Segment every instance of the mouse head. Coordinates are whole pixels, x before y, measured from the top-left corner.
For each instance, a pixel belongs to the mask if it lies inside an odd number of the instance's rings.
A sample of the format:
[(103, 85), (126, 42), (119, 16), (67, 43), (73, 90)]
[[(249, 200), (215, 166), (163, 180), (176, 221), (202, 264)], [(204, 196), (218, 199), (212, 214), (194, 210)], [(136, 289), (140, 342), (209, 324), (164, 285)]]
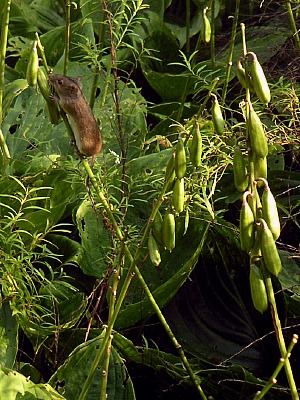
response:
[(81, 90), (82, 86), (81, 81), (82, 77), (80, 77), (74, 78), (62, 75), (52, 74), (48, 74), (50, 86), (54, 89), (54, 90), (58, 97), (63, 98), (61, 97), (70, 98), (76, 98), (82, 93)]

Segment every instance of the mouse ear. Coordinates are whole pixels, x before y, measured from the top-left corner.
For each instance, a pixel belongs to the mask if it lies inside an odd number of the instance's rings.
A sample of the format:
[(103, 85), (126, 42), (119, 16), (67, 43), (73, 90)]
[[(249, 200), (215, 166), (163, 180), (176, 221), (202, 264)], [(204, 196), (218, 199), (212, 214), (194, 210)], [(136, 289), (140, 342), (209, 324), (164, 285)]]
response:
[(81, 83), (82, 79), (82, 76), (79, 76), (73, 79), (77, 82), (77, 83), (80, 88), (81, 90), (82, 88), (82, 81)]

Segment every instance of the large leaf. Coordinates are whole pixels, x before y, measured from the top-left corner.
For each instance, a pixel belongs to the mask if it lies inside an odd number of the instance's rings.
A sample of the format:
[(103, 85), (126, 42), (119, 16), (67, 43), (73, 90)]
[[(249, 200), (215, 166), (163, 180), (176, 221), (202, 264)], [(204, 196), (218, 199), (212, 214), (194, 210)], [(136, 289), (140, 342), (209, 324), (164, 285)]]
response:
[(76, 222), (81, 239), (82, 251), (82, 257), (79, 264), (85, 274), (94, 276), (99, 278), (103, 277), (106, 271), (109, 254), (111, 250), (110, 236), (109, 231), (105, 229), (102, 217), (96, 214), (89, 200), (84, 200), (78, 209), (76, 215)]
[[(236, 365), (216, 366), (198, 358), (189, 358), (190, 364), (195, 374), (201, 378), (201, 385), (205, 392), (206, 396), (211, 396), (216, 399), (232, 400), (241, 399), (252, 399), (256, 393), (266, 382), (256, 377), (250, 372), (240, 366)], [(133, 342), (117, 333), (114, 336), (113, 343), (123, 357), (127, 360), (138, 364), (142, 367), (147, 366), (159, 372), (161, 377), (163, 372), (167, 373), (169, 376), (180, 384), (192, 385), (191, 381), (188, 377), (179, 357), (172, 354), (166, 353), (156, 348), (150, 348), (147, 346), (134, 346)], [(264, 397), (269, 400), (275, 400), (280, 399), (285, 400), (289, 400), (290, 396), (285, 387), (277, 385)]]
[[(80, 393), (84, 383), (89, 373), (96, 354), (102, 342), (102, 337), (97, 337), (79, 346), (72, 352), (67, 360), (50, 379), (49, 383), (54, 387), (59, 386), (64, 395), (68, 399), (78, 399)], [(124, 362), (113, 346), (111, 349), (108, 373), (107, 394), (107, 398), (111, 400), (134, 400), (135, 398), (132, 382), (127, 372)], [(87, 400), (99, 399), (101, 384), (101, 380), (103, 357), (93, 377), (93, 381), (86, 397)]]
[(259, 369), (268, 367), (269, 357), (266, 349), (260, 340), (256, 342), (263, 330), (272, 330), (272, 326), (268, 325), (268, 319), (261, 317), (259, 313), (254, 311), (249, 290), (249, 263), (248, 256), (239, 250), (239, 244), (229, 228), (216, 226), (210, 229), (205, 246), (190, 280), (185, 283), (176, 296), (168, 305), (166, 309), (166, 316), (176, 336), (186, 350), (196, 356), (205, 357), (218, 363), (228, 358), (232, 361), (248, 367)]
[[(197, 262), (199, 256), (208, 231), (209, 222), (205, 221), (191, 220), (187, 233), (183, 237), (183, 219), (178, 221), (176, 231), (177, 245), (171, 254), (165, 250), (162, 254), (162, 261), (160, 266), (162, 273), (159, 286), (157, 278), (160, 277), (158, 273), (154, 274), (152, 265), (148, 263), (148, 271), (142, 270), (143, 275), (147, 276), (146, 280), (153, 293), (155, 299), (160, 308), (163, 308), (174, 296), (179, 289), (187, 280)], [(128, 305), (124, 310), (119, 313), (115, 325), (116, 329), (120, 329), (126, 327), (134, 325), (141, 320), (149, 317), (155, 313), (152, 305), (148, 298), (142, 298), (142, 300), (136, 303)], [(136, 290), (136, 285), (140, 285), (138, 281), (129, 288), (128, 296), (130, 296), (133, 290)], [(161, 279), (163, 275), (163, 282), (161, 285)], [(185, 251), (181, 251), (184, 247)]]
[(66, 398), (57, 393), (52, 387), (47, 384), (35, 384), (28, 378), (13, 370), (6, 368), (2, 367), (0, 370), (0, 398), (4, 400), (13, 400), (17, 399), (32, 400), (36, 399), (39, 400), (65, 400)]
[(8, 302), (2, 302), (0, 312), (0, 366), (11, 368), (14, 366), (16, 356), (18, 347), (18, 324), (15, 316), (13, 316)]

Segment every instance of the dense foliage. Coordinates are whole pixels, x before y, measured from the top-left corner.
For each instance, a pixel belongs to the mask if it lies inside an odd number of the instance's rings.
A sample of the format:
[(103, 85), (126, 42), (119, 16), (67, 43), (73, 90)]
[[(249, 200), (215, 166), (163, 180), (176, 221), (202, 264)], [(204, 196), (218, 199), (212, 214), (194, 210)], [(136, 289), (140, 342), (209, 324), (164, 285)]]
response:
[[(55, 0), (19, 1), (0, 0), (2, 24), (0, 66), (0, 169), (1, 308), (0, 313), (0, 399), (181, 399), (185, 396), (206, 399), (253, 399), (265, 387), (265, 399), (298, 399), (291, 383), (299, 384), (299, 348), (295, 335), (299, 330), (300, 304), (299, 277), (299, 203), (300, 199), (299, 144), (299, 88), (296, 66), (300, 55), (300, 47), (294, 19), (294, 12), (289, 1), (279, 4), (272, 2), (209, 0), (101, 0)], [(281, 226), (280, 238), (276, 241), (282, 267), (279, 274), (264, 273), (263, 279), (268, 282), (266, 303), (254, 299), (248, 282), (253, 244), (248, 248), (240, 239), (241, 193), (236, 189), (237, 171), (232, 167), (236, 138), (243, 139), (249, 128), (249, 97), (266, 134), (267, 181), (277, 203)], [(90, 160), (80, 156), (70, 142), (68, 121), (53, 99), (53, 89), (40, 82), (51, 73), (82, 78), (82, 89), (100, 127), (104, 147), (90, 169)], [(245, 48), (256, 55), (265, 72), (272, 100), (266, 100), (256, 87), (250, 92)], [(246, 90), (237, 78), (240, 59), (246, 70)], [(279, 337), (277, 317), (279, 317), (287, 351), (283, 352)], [(242, 155), (252, 162), (249, 141), (242, 146)]]

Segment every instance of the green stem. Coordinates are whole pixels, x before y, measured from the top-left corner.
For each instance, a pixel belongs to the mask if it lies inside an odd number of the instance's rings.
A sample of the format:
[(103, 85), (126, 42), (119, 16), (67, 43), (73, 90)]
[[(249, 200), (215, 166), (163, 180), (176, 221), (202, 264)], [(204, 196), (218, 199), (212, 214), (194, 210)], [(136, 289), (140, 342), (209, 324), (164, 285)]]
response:
[[(4, 117), (3, 112), (3, 99), (5, 76), (5, 62), (7, 45), (8, 29), (10, 14), (11, 0), (6, 0), (5, 4), (3, 8), (3, 13), (1, 34), (0, 43), (0, 85), (0, 128)], [(3, 134), (2, 129), (0, 129), (0, 144), (1, 150), (5, 158), (4, 162), (8, 162), (10, 158), (10, 153)]]
[(256, 394), (253, 400), (260, 400), (264, 398), (264, 397), (271, 388), (277, 383), (277, 379), (276, 379), (279, 373), (287, 360), (290, 356), (293, 348), (297, 342), (298, 340), (298, 335), (294, 334), (286, 353), (285, 357), (280, 358), (279, 362), (274, 372), (270, 378), (267, 383), (263, 388), (263, 389)]
[(290, 0), (286, 0), (285, 3), (289, 17), (291, 29), (292, 30), (293, 38), (294, 38), (298, 54), (298, 57), (300, 57), (300, 41), (298, 32), (294, 17), (291, 5), (291, 1)]
[(129, 286), (133, 275), (135, 274), (138, 278), (160, 320), (163, 321), (163, 326), (168, 330), (167, 332), (173, 343), (176, 343), (176, 347), (179, 353), (179, 355), (191, 378), (192, 382), (194, 382), (197, 390), (203, 400), (207, 400), (194, 373), (187, 360), (182, 349), (168, 325), (160, 309), (152, 295), (137, 266), (138, 261), (141, 255), (152, 225), (155, 216), (163, 202), (166, 189), (169, 184), (170, 179), (166, 180), (159, 196), (153, 208), (141, 240), (133, 258), (128, 247), (124, 242), (124, 237), (117, 223), (106, 199), (100, 188), (86, 158), (81, 160), (87, 172), (91, 182), (95, 189), (99, 199), (106, 212), (108, 217), (112, 224), (116, 235), (123, 244), (124, 246), (124, 253), (130, 263), (129, 269), (125, 278), (113, 313), (111, 317), (103, 339), (103, 343), (96, 355), (87, 378), (84, 384), (78, 400), (84, 400), (87, 392), (90, 386), (95, 372), (103, 354), (107, 342), (112, 332), (114, 324), (116, 320), (127, 292)]
[(95, 101), (98, 81), (100, 68), (99, 67), (99, 57), (101, 56), (103, 47), (104, 29), (105, 25), (104, 22), (105, 18), (105, 14), (104, 10), (102, 10), (101, 17), (99, 33), (99, 43), (98, 54), (96, 60), (96, 64), (94, 68), (94, 72), (93, 79), (92, 87), (90, 95), (90, 99), (89, 104), (91, 109), (93, 109)]
[(48, 66), (46, 56), (44, 51), (44, 47), (41, 42), (40, 39), (39, 34), (36, 32), (35, 34), (37, 42), (38, 42), (38, 47), (39, 53), (42, 59), (43, 63), (43, 65), (47, 73), (51, 72), (50, 71), (50, 68)]
[(215, 68), (215, 0), (212, 0), (211, 5), (211, 19), (210, 23), (211, 25), (211, 39), (210, 43), (211, 59), (211, 67), (213, 71)]
[(70, 36), (70, 11), (71, 5), (70, 0), (66, 0), (66, 24), (65, 43), (65, 48), (64, 63), (63, 72), (65, 76), (67, 74), (68, 62), (69, 56)]
[(105, 350), (103, 365), (101, 373), (101, 385), (100, 396), (100, 400), (107, 400), (107, 389), (109, 362), (110, 361), (111, 345), (111, 344), (113, 336), (111, 333), (108, 340), (106, 345)]
[(190, 0), (186, 0), (186, 53), (189, 57), (190, 51), (190, 22), (191, 17), (190, 10)]
[(224, 104), (226, 97), (231, 70), (233, 61), (232, 60), (234, 48), (237, 29), (238, 19), (239, 14), (240, 0), (236, 0), (235, 11), (235, 12), (232, 29), (231, 38), (227, 62), (227, 67), (225, 80), (222, 93), (222, 100), (223, 104)]
[(211, 96), (211, 94), (214, 90), (216, 86), (219, 81), (219, 78), (216, 78), (213, 82), (211, 87), (205, 98), (203, 102), (199, 108), (197, 115), (197, 119), (199, 119), (200, 115), (201, 115), (205, 108), (207, 103)]
[(5, 72), (5, 62), (7, 45), (8, 29), (10, 14), (10, 12), (11, 0), (6, 0), (5, 4), (3, 8), (3, 15), (2, 22), (0, 49), (1, 53), (0, 54), (0, 123), (2, 123), (3, 117), (3, 112), (2, 108), (3, 100), (4, 82)]
[(296, 385), (294, 379), (292, 370), (289, 359), (290, 358), (286, 357), (287, 351), (282, 331), (281, 323), (278, 314), (275, 298), (271, 276), (262, 261), (263, 271), (268, 297), (269, 302), (271, 310), (271, 313), (276, 334), (278, 345), (280, 351), (281, 357), (285, 359), (284, 366), (289, 385), (291, 391), (291, 395), (293, 400), (299, 400), (299, 397)]

